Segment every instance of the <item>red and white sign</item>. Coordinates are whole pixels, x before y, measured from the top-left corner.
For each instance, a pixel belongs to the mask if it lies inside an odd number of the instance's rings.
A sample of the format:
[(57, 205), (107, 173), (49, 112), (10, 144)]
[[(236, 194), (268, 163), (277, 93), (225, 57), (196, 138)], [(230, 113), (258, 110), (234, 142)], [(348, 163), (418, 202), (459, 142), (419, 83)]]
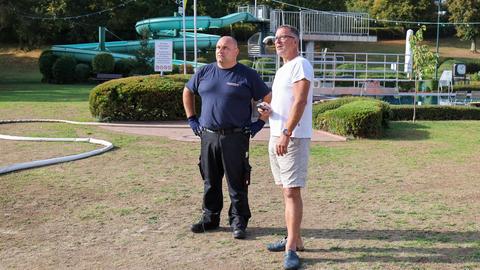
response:
[(155, 55), (154, 70), (157, 72), (167, 72), (172, 71), (172, 51), (173, 46), (172, 41), (159, 40), (155, 40)]

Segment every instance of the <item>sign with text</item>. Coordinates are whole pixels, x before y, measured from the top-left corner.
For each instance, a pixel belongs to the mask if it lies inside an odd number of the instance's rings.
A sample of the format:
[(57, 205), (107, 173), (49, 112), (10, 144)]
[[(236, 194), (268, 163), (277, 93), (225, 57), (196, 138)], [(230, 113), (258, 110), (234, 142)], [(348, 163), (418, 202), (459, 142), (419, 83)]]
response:
[(157, 73), (158, 72), (172, 71), (172, 50), (173, 46), (172, 41), (156, 40), (155, 43), (155, 56), (154, 69)]

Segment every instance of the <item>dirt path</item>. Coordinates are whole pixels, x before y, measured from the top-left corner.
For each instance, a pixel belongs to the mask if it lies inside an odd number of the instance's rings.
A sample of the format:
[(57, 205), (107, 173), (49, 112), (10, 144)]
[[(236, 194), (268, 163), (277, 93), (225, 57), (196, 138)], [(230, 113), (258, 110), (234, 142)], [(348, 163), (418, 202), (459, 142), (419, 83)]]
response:
[[(198, 137), (194, 135), (188, 125), (182, 121), (177, 122), (148, 123), (153, 127), (148, 127), (108, 126), (104, 126), (103, 128), (114, 131), (132, 134), (158, 136), (167, 137), (174, 140), (183, 141), (199, 141)], [(337, 142), (346, 141), (346, 138), (323, 131), (315, 130), (311, 141), (328, 142)], [(270, 132), (269, 128), (265, 127), (252, 139), (258, 141), (268, 141)]]

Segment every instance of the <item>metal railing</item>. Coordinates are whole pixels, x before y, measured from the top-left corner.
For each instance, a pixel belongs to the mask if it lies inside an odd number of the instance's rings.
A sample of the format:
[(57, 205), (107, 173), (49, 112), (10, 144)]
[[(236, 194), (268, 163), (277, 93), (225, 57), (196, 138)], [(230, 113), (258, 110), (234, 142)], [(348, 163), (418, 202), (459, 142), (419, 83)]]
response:
[(268, 6), (262, 5), (256, 5), (258, 6), (250, 5), (247, 5), (243, 6), (238, 6), (237, 8), (237, 12), (247, 12), (251, 14), (255, 17), (261, 20), (268, 20), (270, 15), (270, 9)]
[(290, 11), (286, 11), (275, 9), (270, 12), (270, 31), (273, 32), (282, 24), (288, 24), (296, 27), (303, 34), (342, 35), (369, 36), (369, 22), (370, 22), (368, 13), (335, 12), (311, 11), (302, 11), (296, 12)]
[[(325, 94), (330, 91), (334, 95), (336, 87), (345, 90), (342, 92), (337, 90), (337, 94), (346, 94), (361, 95), (368, 94), (368, 90), (374, 89), (379, 93), (383, 90), (390, 93), (398, 93), (401, 89), (410, 90), (413, 82), (404, 71), (405, 63), (405, 54), (371, 53), (325, 52), (317, 52), (312, 55), (303, 55), (310, 60), (314, 69), (314, 89)], [(272, 82), (276, 70), (279, 66), (276, 56), (272, 56), (255, 59), (253, 68), (261, 75), (265, 82)]]

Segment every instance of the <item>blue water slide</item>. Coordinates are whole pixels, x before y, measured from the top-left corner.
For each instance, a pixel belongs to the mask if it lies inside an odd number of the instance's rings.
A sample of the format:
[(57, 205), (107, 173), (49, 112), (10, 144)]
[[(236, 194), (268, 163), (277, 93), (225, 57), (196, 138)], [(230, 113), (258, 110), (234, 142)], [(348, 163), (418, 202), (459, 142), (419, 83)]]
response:
[[(205, 29), (214, 28), (218, 28), (230, 25), (237, 22), (256, 22), (259, 20), (249, 13), (245, 12), (237, 13), (230, 14), (220, 18), (212, 18), (208, 16), (197, 16), (197, 29), (201, 30)], [(169, 30), (176, 29), (178, 30), (183, 29), (183, 17), (162, 17), (160, 18), (156, 18), (148, 19), (137, 22), (135, 27), (138, 34), (142, 34), (142, 31), (147, 30), (153, 34), (160, 33), (165, 30)], [(188, 30), (194, 30), (194, 21), (192, 16), (186, 16), (185, 19), (185, 28)]]
[[(111, 53), (115, 60), (124, 59), (135, 58), (134, 54), (141, 48), (141, 41), (136, 40), (134, 41), (116, 41), (104, 43), (105, 50), (100, 50), (100, 43), (88, 43), (61, 45), (54, 45), (51, 49), (55, 55), (70, 55), (82, 62), (90, 62), (97, 54), (107, 52)], [(171, 40), (173, 45), (173, 50), (179, 52), (183, 51), (183, 21), (183, 17), (163, 17), (147, 19), (137, 22), (135, 27), (138, 34), (148, 30), (156, 40)], [(229, 25), (238, 22), (254, 22), (259, 21), (249, 13), (244, 12), (230, 14), (220, 18), (212, 18), (208, 16), (197, 16), (197, 29), (202, 30), (210, 28), (217, 28)], [(197, 33), (197, 49), (203, 49), (214, 48), (217, 42), (220, 37), (216, 35)], [(185, 36), (186, 42), (186, 50), (194, 50), (194, 33), (186, 32)], [(192, 15), (185, 18), (186, 29), (192, 30), (194, 24)], [(153, 48), (155, 40), (151, 38), (148, 42), (148, 46)], [(174, 64), (183, 64), (183, 60), (174, 60)], [(186, 63), (193, 64), (191, 61)]]

